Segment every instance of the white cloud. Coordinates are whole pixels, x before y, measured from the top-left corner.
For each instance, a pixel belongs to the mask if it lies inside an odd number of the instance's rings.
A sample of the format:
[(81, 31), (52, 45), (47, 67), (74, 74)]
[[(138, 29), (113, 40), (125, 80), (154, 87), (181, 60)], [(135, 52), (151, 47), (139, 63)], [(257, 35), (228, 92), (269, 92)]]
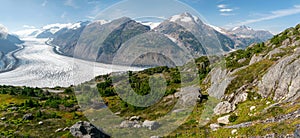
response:
[(225, 9), (221, 9), (218, 11), (223, 12), (232, 12), (233, 10), (234, 9), (227, 8)]
[(72, 7), (76, 9), (79, 8), (75, 3), (73, 0), (66, 0), (64, 4), (64, 5)]
[(219, 8), (226, 8), (228, 6), (224, 4), (221, 4), (216, 6)]
[(268, 14), (262, 17), (260, 17), (255, 19), (251, 19), (244, 21), (238, 23), (233, 26), (236, 26), (245, 25), (249, 24), (263, 21), (270, 20), (278, 18), (287, 16), (296, 14), (300, 14), (300, 5), (294, 5), (292, 8), (276, 10), (277, 11), (272, 11)]
[(24, 25), (23, 24), (23, 28), (34, 29), (35, 27), (36, 26)]
[(232, 12), (236, 9), (239, 9), (237, 8), (229, 8), (229, 6), (225, 4), (221, 4), (217, 5), (217, 7), (219, 10), (221, 16), (229, 16), (236, 15)]
[(44, 7), (47, 5), (48, 1), (49, 0), (44, 0), (44, 2), (42, 4), (43, 8)]

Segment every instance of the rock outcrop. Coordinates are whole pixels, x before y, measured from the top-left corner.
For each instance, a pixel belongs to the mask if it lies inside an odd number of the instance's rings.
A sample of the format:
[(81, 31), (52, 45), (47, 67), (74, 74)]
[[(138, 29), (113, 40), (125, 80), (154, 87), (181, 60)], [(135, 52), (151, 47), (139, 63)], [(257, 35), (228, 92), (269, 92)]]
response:
[(234, 78), (235, 77), (230, 76), (227, 70), (225, 69), (219, 68), (215, 68), (209, 73), (208, 77), (209, 76), (204, 82), (206, 83), (210, 83), (211, 86), (210, 87), (208, 90), (209, 95), (216, 98), (220, 99), (224, 96), (225, 92), (226, 89), (231, 82)]
[(264, 75), (258, 86), (260, 90), (257, 92), (263, 96), (265, 98), (273, 96), (273, 100), (276, 101), (289, 101), (294, 100), (300, 97), (300, 89), (299, 85), (300, 79), (300, 61), (299, 57), (300, 55), (296, 54), (289, 56), (279, 60), (277, 64), (270, 68), (268, 72)]
[(92, 124), (88, 122), (84, 121), (85, 122), (80, 121), (73, 125), (70, 129), (70, 133), (75, 137), (81, 138), (85, 137), (94, 138), (110, 138), (110, 136), (104, 133), (97, 128)]

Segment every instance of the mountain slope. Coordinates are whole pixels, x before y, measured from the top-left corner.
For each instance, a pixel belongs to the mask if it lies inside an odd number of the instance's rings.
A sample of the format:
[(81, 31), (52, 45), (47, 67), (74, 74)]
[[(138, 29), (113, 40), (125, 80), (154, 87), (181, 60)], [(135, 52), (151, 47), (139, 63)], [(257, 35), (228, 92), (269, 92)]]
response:
[[(210, 128), (214, 130), (213, 135), (215, 138), (222, 131), (229, 130), (225, 137), (237, 135), (229, 132), (232, 130), (239, 131), (238, 136), (261, 136), (270, 135), (274, 133), (274, 137), (290, 136), (297, 128), (298, 117), (300, 114), (299, 110), (300, 90), (299, 82), (300, 66), (300, 24), (294, 28), (290, 28), (267, 41), (262, 43), (252, 45), (244, 50), (240, 50), (227, 54), (225, 57), (226, 68), (215, 66), (200, 86), (211, 96), (217, 98), (222, 101), (214, 109), (215, 118), (210, 121)], [(245, 129), (249, 131), (252, 129), (257, 129), (251, 133), (244, 132)], [(236, 119), (228, 121), (228, 116)], [(224, 119), (226, 123), (221, 126)], [(264, 132), (264, 128), (269, 130)]]
[(80, 24), (75, 28), (70, 27), (72, 28), (65, 27), (58, 31), (52, 36), (53, 38), (51, 42), (51, 43), (55, 45), (59, 45), (59, 50), (63, 52), (66, 56), (73, 56), (74, 51), (76, 44), (77, 46), (78, 39), (79, 39), (82, 32), (89, 23), (90, 22), (80, 22)]
[[(165, 35), (159, 37), (166, 37), (171, 40), (169, 45), (174, 45), (170, 43), (176, 44), (183, 49), (185, 49), (195, 58), (205, 55), (209, 55), (225, 53), (236, 49), (243, 49), (247, 46), (253, 43), (262, 41), (261, 36), (264, 36), (264, 33), (251, 30), (250, 34), (252, 38), (245, 38), (240, 34), (234, 34), (234, 32), (227, 32), (220, 28), (205, 24), (198, 18), (188, 13), (184, 13), (179, 15), (175, 15), (166, 20), (161, 23), (142, 22), (138, 22), (125, 17), (108, 22), (106, 21), (97, 21), (87, 24), (75, 29), (63, 28), (52, 36), (52, 44), (59, 46), (62, 53), (68, 56), (72, 56), (83, 59), (106, 63), (111, 63), (117, 51), (125, 44), (127, 40), (133, 39), (140, 34), (151, 32), (154, 32)], [(46, 35), (50, 32), (49, 31), (45, 31)], [(239, 28), (234, 31), (240, 30)]]
[[(196, 53), (198, 52), (202, 54), (204, 53), (211, 54), (220, 53), (225, 51), (229, 51), (234, 48), (234, 43), (231, 39), (224, 35), (216, 31), (212, 28), (205, 24), (198, 18), (195, 17), (188, 13), (184, 13), (179, 15), (175, 15), (169, 19), (164, 22), (159, 26), (156, 28), (161, 32), (166, 32), (167, 34), (178, 30), (175, 30), (177, 26), (181, 26), (181, 30), (183, 28), (191, 34), (192, 34), (195, 39), (192, 39), (196, 45), (194, 45), (194, 49), (196, 46), (199, 51), (195, 51)], [(172, 26), (176, 25), (176, 26), (172, 28), (165, 28), (162, 26), (167, 26), (169, 25), (167, 24), (172, 24), (168, 26)], [(206, 52), (202, 52), (200, 51), (204, 48)], [(179, 32), (175, 32), (175, 34), (177, 33), (181, 33)], [(166, 30), (166, 29), (170, 29), (171, 30)], [(183, 38), (186, 39), (190, 39), (188, 38)], [(198, 44), (201, 43), (201, 45)], [(173, 35), (174, 37), (174, 32)], [(197, 40), (198, 42), (195, 41)]]

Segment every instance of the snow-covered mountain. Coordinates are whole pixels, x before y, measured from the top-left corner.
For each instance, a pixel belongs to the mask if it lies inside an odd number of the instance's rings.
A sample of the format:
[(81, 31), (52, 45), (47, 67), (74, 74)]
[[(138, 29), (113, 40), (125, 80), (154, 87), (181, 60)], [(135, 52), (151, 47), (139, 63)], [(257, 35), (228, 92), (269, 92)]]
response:
[(6, 38), (8, 33), (8, 29), (4, 26), (1, 24), (0, 25), (0, 40), (1, 38), (4, 39)]
[[(67, 56), (74, 56), (75, 48), (82, 50), (76, 55), (80, 58), (93, 57), (98, 61), (106, 63), (108, 60), (113, 58), (114, 52), (121, 48), (125, 43), (136, 35), (145, 34), (146, 37), (152, 38), (155, 33), (163, 40), (168, 43), (165, 45), (176, 45), (187, 48), (196, 57), (207, 54), (216, 54), (231, 51), (237, 49), (242, 49), (253, 43), (262, 42), (272, 37), (273, 35), (266, 31), (257, 31), (249, 27), (245, 26), (238, 27), (228, 30), (202, 22), (201, 19), (188, 13), (183, 13), (178, 15), (175, 15), (167, 19), (157, 19), (152, 20), (149, 18), (135, 19), (135, 20), (125, 17), (111, 21), (101, 20), (90, 22), (82, 22), (63, 24), (52, 24), (45, 26), (38, 30), (24, 30), (22, 33), (28, 36), (34, 36), (38, 38), (52, 38), (52, 44), (59, 46), (60, 51)], [(100, 53), (106, 53), (104, 62), (99, 59), (104, 57)], [(98, 51), (100, 47), (99, 53), (90, 54), (91, 51)]]
[(23, 43), (23, 41), (22, 41), (17, 37), (8, 33), (8, 29), (2, 25), (0, 25), (0, 72), (9, 70), (13, 68), (14, 67), (17, 60), (12, 55), (13, 51), (14, 51), (20, 48), (19, 47), (18, 45)]
[(244, 25), (244, 26), (235, 27), (229, 30), (231, 33), (243, 38), (259, 38), (263, 41), (267, 41), (266, 40), (271, 38), (274, 35), (268, 31), (262, 30), (255, 30), (250, 27)]

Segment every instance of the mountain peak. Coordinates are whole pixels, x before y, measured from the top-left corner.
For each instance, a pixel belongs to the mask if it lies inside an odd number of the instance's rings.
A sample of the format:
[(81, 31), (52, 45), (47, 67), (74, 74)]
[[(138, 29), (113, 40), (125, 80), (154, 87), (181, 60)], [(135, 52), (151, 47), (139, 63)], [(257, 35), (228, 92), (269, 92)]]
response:
[(0, 24), (0, 39), (3, 38), (5, 39), (6, 38), (8, 34), (8, 30), (4, 25)]
[(190, 13), (187, 12), (177, 15), (172, 16), (170, 19), (171, 22), (181, 21), (182, 22), (195, 22), (195, 19)]
[(244, 25), (241, 26), (232, 28), (231, 30), (234, 31), (244, 30), (253, 31), (253, 29), (251, 27)]

